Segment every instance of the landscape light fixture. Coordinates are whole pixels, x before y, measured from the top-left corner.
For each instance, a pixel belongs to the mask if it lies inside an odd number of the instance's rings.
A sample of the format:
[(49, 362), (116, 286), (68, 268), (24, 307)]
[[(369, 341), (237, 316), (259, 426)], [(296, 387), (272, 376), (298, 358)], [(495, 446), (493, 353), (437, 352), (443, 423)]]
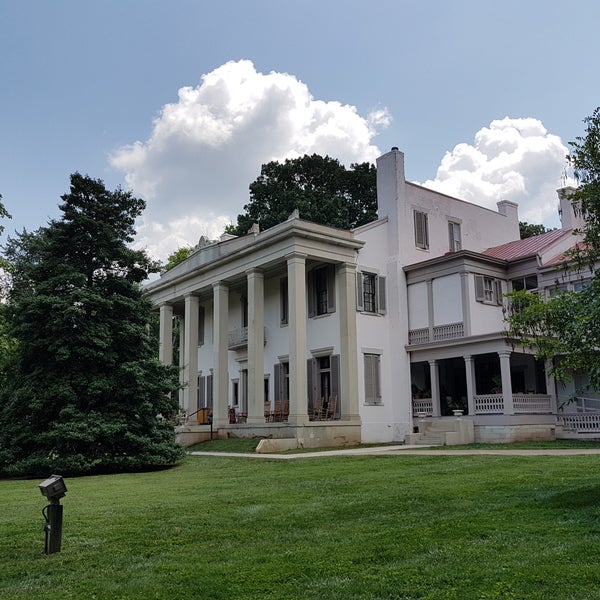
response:
[(61, 551), (62, 531), (63, 507), (60, 503), (60, 498), (64, 497), (67, 491), (67, 487), (61, 475), (53, 475), (38, 485), (42, 495), (48, 499), (49, 503), (42, 511), (45, 521), (44, 527), (45, 535), (45, 553), (50, 554)]

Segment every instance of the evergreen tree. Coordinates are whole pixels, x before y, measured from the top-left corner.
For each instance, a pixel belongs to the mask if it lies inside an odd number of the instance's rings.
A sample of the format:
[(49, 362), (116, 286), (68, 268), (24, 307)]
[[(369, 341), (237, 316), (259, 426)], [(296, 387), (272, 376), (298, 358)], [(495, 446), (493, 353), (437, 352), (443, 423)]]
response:
[(18, 342), (14, 374), (0, 398), (0, 472), (7, 474), (34, 475), (112, 472), (163, 467), (179, 462), (183, 450), (175, 444), (172, 417), (177, 407), (178, 370), (159, 363), (149, 324), (153, 317), (149, 301), (144, 298), (141, 283), (159, 267), (143, 252), (129, 248), (135, 234), (134, 223), (145, 207), (144, 202), (121, 190), (107, 191), (102, 182), (76, 173), (71, 176), (70, 193), (61, 197), (63, 217), (32, 233), (24, 232), (7, 242), (6, 255), (11, 266), (12, 286), (9, 293), (7, 316), (9, 332)]
[(250, 202), (244, 206), (245, 213), (237, 216), (237, 225), (228, 227), (226, 232), (238, 235), (245, 235), (254, 223), (258, 223), (262, 231), (284, 221), (297, 208), (302, 219), (343, 229), (350, 229), (377, 219), (376, 178), (376, 168), (368, 163), (354, 164), (347, 170), (338, 160), (314, 154), (287, 160), (283, 163), (275, 161), (262, 165), (260, 176), (250, 185)]

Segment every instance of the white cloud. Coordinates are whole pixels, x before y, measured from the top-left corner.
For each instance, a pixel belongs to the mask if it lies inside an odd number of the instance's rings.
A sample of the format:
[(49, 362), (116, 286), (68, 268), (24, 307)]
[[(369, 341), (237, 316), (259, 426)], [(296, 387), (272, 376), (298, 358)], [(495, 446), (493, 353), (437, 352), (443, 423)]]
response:
[(549, 134), (541, 122), (533, 118), (507, 118), (492, 121), (489, 127), (484, 127), (475, 134), (474, 146), (462, 142), (443, 157), (434, 180), (428, 180), (423, 185), (462, 199), (494, 209), (499, 200), (506, 199), (518, 203), (520, 220), (532, 223), (543, 223), (549, 226), (558, 226), (556, 189), (566, 184), (573, 185), (573, 180), (564, 178), (568, 149), (558, 136)]
[(195, 244), (200, 236), (217, 237), (227, 223), (234, 222), (248, 200), (248, 186), (259, 174), (262, 163), (315, 153), (332, 156), (348, 166), (351, 162), (374, 161), (380, 152), (371, 142), (377, 131), (390, 123), (390, 117), (385, 108), (363, 118), (354, 107), (333, 101), (329, 102), (314, 99), (307, 86), (290, 74), (272, 72), (266, 75), (256, 71), (251, 61), (227, 62), (203, 77), (199, 86), (180, 88), (177, 102), (165, 105), (154, 122), (151, 137), (116, 150), (110, 158), (112, 166), (125, 173), (126, 185), (147, 202), (142, 224), (138, 228), (138, 242), (162, 260), (179, 246)]

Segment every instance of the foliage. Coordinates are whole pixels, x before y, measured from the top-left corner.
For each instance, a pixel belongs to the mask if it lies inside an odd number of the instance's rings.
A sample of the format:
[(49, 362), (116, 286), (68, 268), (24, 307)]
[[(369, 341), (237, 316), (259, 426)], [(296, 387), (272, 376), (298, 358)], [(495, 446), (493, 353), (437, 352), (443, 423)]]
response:
[(167, 271), (171, 269), (180, 263), (187, 259), (194, 249), (188, 246), (189, 247), (181, 247), (176, 250), (168, 256), (167, 262), (164, 267), (163, 271)]
[(598, 355), (600, 344), (600, 281), (596, 276), (592, 281), (591, 285), (579, 292), (564, 291), (548, 299), (523, 291), (510, 293), (511, 307), (508, 318), (510, 328), (509, 335), (519, 340), (520, 345), (535, 347), (538, 357), (547, 360), (560, 356), (560, 360), (555, 360), (552, 367), (553, 374), (560, 380), (569, 381), (575, 372), (584, 372), (589, 374), (590, 383), (593, 388), (600, 389), (600, 363)]
[(244, 206), (245, 213), (237, 216), (237, 225), (228, 227), (226, 232), (238, 235), (245, 235), (254, 223), (258, 223), (262, 231), (286, 220), (294, 210), (298, 209), (300, 218), (342, 229), (350, 229), (377, 219), (376, 182), (376, 167), (368, 163), (352, 164), (348, 170), (336, 159), (313, 154), (293, 159), (287, 159), (283, 164), (275, 161), (262, 165), (260, 176), (250, 185), (250, 202)]
[(575, 141), (570, 143), (571, 152), (567, 158), (574, 171), (575, 176), (579, 185), (571, 197), (573, 203), (577, 210), (581, 211), (585, 218), (584, 235), (584, 245), (578, 251), (576, 256), (578, 263), (585, 262), (585, 264), (594, 265), (600, 259), (600, 107), (597, 107), (591, 116), (585, 118), (586, 130), (586, 135), (577, 137)]
[[(521, 344), (535, 346), (539, 358), (547, 359), (560, 358), (554, 361), (553, 372), (559, 379), (570, 380), (575, 372), (589, 373), (591, 388), (600, 389), (600, 355), (597, 350), (600, 345), (600, 282), (596, 274), (590, 286), (579, 292), (563, 292), (546, 299), (524, 292), (511, 293), (512, 308), (507, 317), (511, 336), (521, 339)], [(582, 212), (586, 220), (584, 231), (584, 244), (571, 254), (571, 269), (594, 268), (600, 256), (600, 108), (596, 108), (592, 116), (586, 118), (586, 135), (571, 143), (572, 150), (568, 159), (580, 184), (570, 198), (576, 209)]]
[(80, 598), (119, 599), (304, 600), (422, 599), (435, 600), (545, 599), (550, 598), (589, 600), (598, 598), (598, 570), (597, 543), (600, 464), (597, 456), (404, 456), (401, 452), (394, 456), (328, 457), (279, 460), (220, 457), (190, 457), (178, 468), (157, 472), (66, 479), (62, 552), (51, 557), (44, 556), (40, 509), (46, 504), (33, 481), (0, 481), (0, 565), (0, 597), (14, 600)]
[(161, 365), (155, 357), (155, 345), (148, 326), (152, 316), (150, 303), (144, 298), (141, 283), (158, 267), (144, 253), (127, 247), (135, 235), (134, 223), (146, 204), (120, 188), (110, 193), (101, 181), (75, 174), (71, 176), (70, 193), (62, 196), (62, 218), (32, 233), (24, 232), (7, 242), (6, 255), (11, 265), (12, 283), (6, 313), (8, 333), (18, 341), (10, 380), (0, 396), (0, 473), (30, 475), (108, 472), (150, 468), (173, 464), (181, 458), (181, 450), (175, 443), (170, 418), (176, 408), (175, 391), (178, 385), (176, 368)]
[(544, 225), (540, 224), (532, 224), (525, 222), (519, 222), (520, 234), (520, 238), (523, 239), (530, 237), (536, 236), (550, 231), (550, 229), (547, 229)]

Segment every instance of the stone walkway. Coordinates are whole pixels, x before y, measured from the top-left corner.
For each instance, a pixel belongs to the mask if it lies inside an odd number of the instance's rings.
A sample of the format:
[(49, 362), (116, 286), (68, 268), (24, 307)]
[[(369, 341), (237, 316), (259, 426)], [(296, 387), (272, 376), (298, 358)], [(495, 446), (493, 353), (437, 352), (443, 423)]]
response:
[(334, 456), (393, 455), (397, 456), (404, 455), (445, 456), (484, 455), (513, 456), (567, 456), (590, 455), (600, 455), (600, 448), (590, 449), (579, 448), (563, 449), (477, 449), (470, 450), (466, 449), (458, 449), (454, 450), (449, 447), (434, 449), (427, 446), (396, 445), (394, 446), (379, 446), (363, 448), (351, 448), (314, 452), (304, 452), (289, 454), (276, 454), (220, 452), (207, 452), (193, 451), (188, 453), (193, 456), (210, 456), (288, 460)]

